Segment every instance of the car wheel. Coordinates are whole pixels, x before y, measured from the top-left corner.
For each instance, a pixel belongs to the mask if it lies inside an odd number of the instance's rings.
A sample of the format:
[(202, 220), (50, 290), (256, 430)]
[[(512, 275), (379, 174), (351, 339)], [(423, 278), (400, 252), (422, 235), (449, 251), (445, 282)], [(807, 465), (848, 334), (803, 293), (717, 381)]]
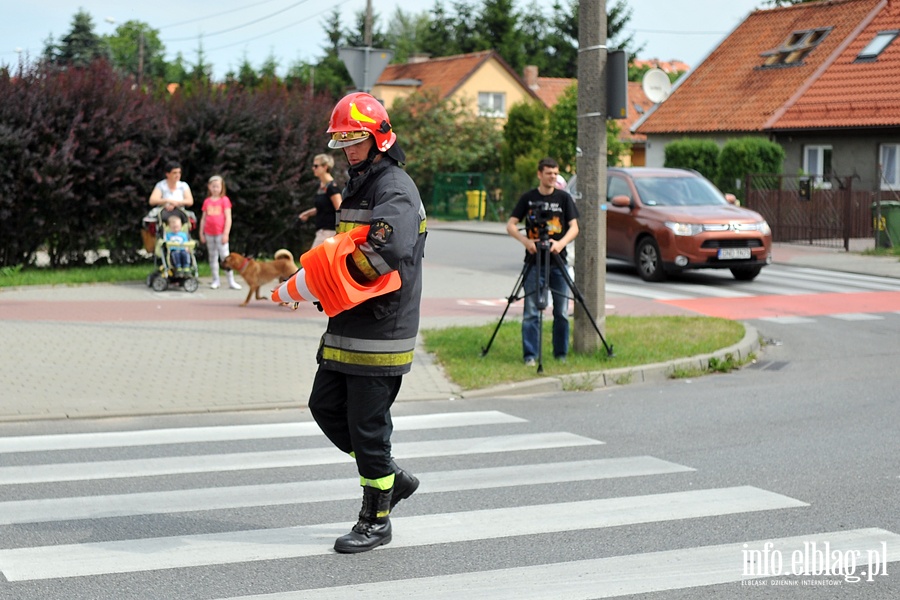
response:
[(658, 282), (666, 279), (658, 246), (653, 238), (645, 237), (639, 242), (636, 253), (636, 264), (639, 276), (644, 280), (650, 282)]
[(742, 281), (750, 281), (757, 277), (761, 271), (762, 267), (757, 265), (756, 267), (734, 268), (730, 269), (735, 279)]

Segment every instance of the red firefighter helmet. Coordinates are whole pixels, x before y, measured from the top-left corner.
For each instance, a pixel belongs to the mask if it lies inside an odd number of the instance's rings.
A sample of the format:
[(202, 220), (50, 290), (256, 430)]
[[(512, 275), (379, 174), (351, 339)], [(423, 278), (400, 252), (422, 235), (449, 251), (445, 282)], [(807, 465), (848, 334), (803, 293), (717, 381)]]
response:
[(363, 92), (356, 92), (347, 95), (339, 101), (333, 110), (327, 132), (332, 134), (332, 138), (328, 143), (329, 148), (341, 148), (362, 142), (370, 136), (374, 136), (375, 145), (380, 152), (387, 152), (396, 141), (396, 135), (392, 130), (387, 112), (382, 104), (371, 95)]

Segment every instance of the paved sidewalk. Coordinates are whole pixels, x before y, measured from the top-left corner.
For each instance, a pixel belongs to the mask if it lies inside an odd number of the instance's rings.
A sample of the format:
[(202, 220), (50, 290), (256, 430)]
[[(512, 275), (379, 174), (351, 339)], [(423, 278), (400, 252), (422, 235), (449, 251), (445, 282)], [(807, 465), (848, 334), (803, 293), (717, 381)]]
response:
[[(40, 287), (0, 289), (0, 399), (0, 421), (134, 415), (304, 407), (316, 368), (314, 356), (326, 319), (310, 305), (294, 311), (255, 300), (246, 308), (237, 306), (247, 292), (227, 289), (212, 290), (203, 282), (194, 295), (179, 290), (155, 293), (143, 284)], [(497, 322), (498, 306), (461, 306), (447, 290), (478, 289), (489, 296), (499, 283), (486, 274), (426, 265), (422, 327)], [(894, 258), (872, 257), (835, 250), (779, 245), (774, 252), (776, 262), (900, 278), (900, 261)], [(420, 347), (411, 373), (405, 377), (399, 400), (445, 399), (464, 396)], [(586, 375), (598, 385), (611, 385), (626, 375), (632, 381), (648, 381), (663, 377), (671, 365), (649, 365), (642, 368)], [(561, 390), (561, 379), (544, 378), (514, 385), (464, 393), (465, 397)], [(503, 223), (432, 223), (432, 229), (461, 227), (505, 236)], [(629, 303), (635, 314), (671, 314), (668, 308), (650, 301)], [(743, 355), (756, 350), (756, 332), (749, 332), (744, 341), (728, 351)], [(506, 297), (508, 282), (504, 281), (495, 298)]]

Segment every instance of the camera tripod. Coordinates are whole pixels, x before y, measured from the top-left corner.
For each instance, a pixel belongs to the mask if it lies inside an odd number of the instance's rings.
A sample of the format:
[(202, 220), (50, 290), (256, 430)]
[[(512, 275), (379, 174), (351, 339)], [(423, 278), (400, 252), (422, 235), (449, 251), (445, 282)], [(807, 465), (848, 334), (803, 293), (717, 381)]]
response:
[(482, 348), (481, 357), (486, 356), (512, 303), (526, 297), (522, 293), (530, 271), (535, 267), (539, 269), (538, 288), (533, 293), (538, 294), (536, 301), (538, 312), (538, 337), (537, 360), (537, 373), (543, 373), (542, 353), (543, 343), (543, 313), (547, 305), (547, 293), (550, 289), (550, 277), (551, 261), (561, 272), (565, 281), (575, 300), (580, 303), (584, 311), (598, 335), (609, 357), (613, 357), (613, 347), (607, 343), (594, 318), (587, 307), (583, 296), (568, 272), (565, 264), (559, 255), (550, 252), (550, 240), (543, 239), (535, 243), (538, 249), (534, 263), (526, 261), (511, 294), (507, 300), (507, 304), (493, 333), (486, 347)]

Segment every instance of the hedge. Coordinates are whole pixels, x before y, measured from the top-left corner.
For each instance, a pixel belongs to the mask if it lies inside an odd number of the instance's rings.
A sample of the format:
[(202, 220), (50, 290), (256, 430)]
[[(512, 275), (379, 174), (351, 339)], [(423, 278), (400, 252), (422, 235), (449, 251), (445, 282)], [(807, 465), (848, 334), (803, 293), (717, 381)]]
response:
[(41, 64), (0, 71), (0, 266), (34, 264), (38, 250), (47, 251), (52, 266), (83, 264), (86, 251), (108, 249), (111, 261), (125, 263), (141, 260), (140, 226), (153, 185), (164, 177), (164, 162), (175, 159), (182, 164), (183, 178), (192, 187), (198, 217), (206, 191), (206, 180), (216, 172), (224, 178), (235, 210), (231, 248), (248, 254), (271, 253), (280, 246), (301, 252), (306, 242), (296, 217), (302, 207), (310, 205), (316, 184), (311, 172), (312, 156), (327, 151), (325, 131), (334, 99), (322, 96), (311, 97), (304, 91), (292, 91), (277, 83), (254, 91), (199, 83), (173, 95), (163, 91), (136, 88), (131, 79), (121, 77), (103, 60), (84, 68), (61, 69)]

